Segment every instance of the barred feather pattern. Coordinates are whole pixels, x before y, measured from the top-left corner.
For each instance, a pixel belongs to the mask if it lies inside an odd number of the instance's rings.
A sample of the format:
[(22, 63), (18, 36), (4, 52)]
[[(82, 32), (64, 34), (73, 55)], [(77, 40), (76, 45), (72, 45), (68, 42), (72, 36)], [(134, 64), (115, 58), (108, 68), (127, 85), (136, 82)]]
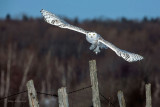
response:
[[(143, 59), (143, 57), (137, 54), (125, 51), (125, 50), (120, 49), (111, 43), (105, 40), (98, 34), (94, 32), (90, 32), (78, 27), (74, 26), (70, 24), (69, 24), (55, 15), (56, 14), (53, 14), (43, 9), (40, 11), (42, 14), (42, 15), (47, 23), (49, 23), (49, 24), (57, 26), (61, 28), (64, 28), (79, 32), (85, 34), (86, 36), (87, 41), (92, 44), (90, 48), (90, 50), (93, 50), (96, 54), (100, 52), (100, 49), (104, 48), (105, 49), (109, 48), (113, 50), (118, 56), (123, 58), (125, 60), (129, 62), (131, 62), (138, 61)], [(97, 41), (99, 42), (94, 42)], [(88, 35), (89, 34), (91, 35)]]
[(143, 58), (143, 57), (137, 54), (133, 53), (123, 50), (119, 49), (120, 50), (117, 50), (116, 54), (121, 57), (125, 60), (129, 62), (133, 62), (142, 60)]
[(118, 56), (123, 58), (125, 60), (129, 62), (133, 62), (142, 60), (143, 58), (143, 57), (137, 54), (133, 53), (120, 49), (111, 43), (105, 40), (101, 37), (101, 39), (100, 37), (98, 41), (102, 43), (114, 51)]
[(79, 32), (85, 34), (86, 34), (89, 32), (83, 29), (69, 24), (63, 20), (59, 18), (59, 17), (54, 14), (47, 11), (43, 9), (40, 11), (42, 15), (43, 16), (45, 21), (50, 24), (53, 25), (57, 26), (61, 28), (64, 28)]

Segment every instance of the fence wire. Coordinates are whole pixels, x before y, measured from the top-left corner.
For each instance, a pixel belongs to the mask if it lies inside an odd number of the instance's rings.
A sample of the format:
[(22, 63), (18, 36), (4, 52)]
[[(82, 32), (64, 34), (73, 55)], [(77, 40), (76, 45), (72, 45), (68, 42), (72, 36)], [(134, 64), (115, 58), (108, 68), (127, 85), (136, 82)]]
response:
[[(27, 93), (27, 90), (24, 90), (24, 91), (13, 94), (2, 98), (0, 98), (0, 101), (2, 101), (6, 99), (7, 98), (8, 98), (19, 95), (20, 94)], [(68, 92), (68, 95), (73, 93), (77, 93), (77, 92), (93, 87), (91, 85), (86, 87), (85, 87), (75, 90)], [(115, 104), (114, 104), (101, 93), (100, 92), (100, 96), (104, 98), (104, 99), (107, 104), (111, 104), (113, 107), (115, 107)], [(43, 94), (44, 95), (57, 97), (59, 96), (56, 94), (51, 94), (43, 92), (37, 91), (36, 90), (37, 94), (41, 94), (42, 95)]]

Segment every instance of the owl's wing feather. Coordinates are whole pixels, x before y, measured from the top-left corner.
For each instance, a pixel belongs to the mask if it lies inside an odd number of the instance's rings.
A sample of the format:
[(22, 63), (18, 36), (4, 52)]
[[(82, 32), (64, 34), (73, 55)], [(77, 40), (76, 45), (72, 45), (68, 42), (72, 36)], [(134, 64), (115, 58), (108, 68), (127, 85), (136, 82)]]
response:
[(114, 51), (118, 56), (123, 58), (125, 60), (129, 62), (133, 62), (138, 61), (143, 59), (143, 57), (137, 54), (126, 51), (118, 48), (114, 45), (107, 41), (102, 38), (98, 38), (100, 39), (98, 41), (102, 43)]
[(61, 28), (64, 28), (79, 32), (85, 34), (86, 34), (89, 32), (83, 29), (69, 24), (55, 15), (56, 14), (53, 14), (43, 9), (40, 11), (42, 14), (42, 15), (47, 23), (49, 23), (49, 24), (57, 26)]

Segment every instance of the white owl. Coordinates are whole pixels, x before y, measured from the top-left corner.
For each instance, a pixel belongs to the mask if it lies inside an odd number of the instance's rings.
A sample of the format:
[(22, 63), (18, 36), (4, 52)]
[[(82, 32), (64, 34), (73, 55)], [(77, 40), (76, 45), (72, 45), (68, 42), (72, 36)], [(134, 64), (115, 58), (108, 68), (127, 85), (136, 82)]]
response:
[(90, 32), (75, 26), (69, 24), (55, 15), (56, 14), (53, 14), (43, 9), (39, 12), (41, 12), (46, 22), (53, 25), (57, 26), (61, 28), (64, 28), (76, 31), (82, 33), (86, 35), (86, 39), (90, 44), (91, 42), (90, 50), (93, 50), (96, 54), (100, 52), (100, 49), (105, 49), (109, 48), (113, 50), (118, 56), (123, 58), (124, 59), (129, 62), (133, 62), (135, 61), (142, 60), (143, 58), (143, 57), (137, 54), (131, 53), (124, 50), (120, 49), (114, 45), (107, 41), (103, 39), (100, 35), (95, 32)]

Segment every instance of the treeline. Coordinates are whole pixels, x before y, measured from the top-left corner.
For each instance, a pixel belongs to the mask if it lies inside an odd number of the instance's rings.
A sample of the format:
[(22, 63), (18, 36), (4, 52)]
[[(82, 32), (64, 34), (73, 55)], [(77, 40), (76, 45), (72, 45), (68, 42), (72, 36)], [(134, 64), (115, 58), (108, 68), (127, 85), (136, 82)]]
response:
[[(11, 79), (9, 94), (11, 94), (19, 90), (20, 85), (23, 77), (23, 73), (25, 70), (30, 57), (30, 56), (34, 56), (30, 66), (29, 71), (27, 75), (27, 80), (32, 78), (35, 82), (35, 86), (39, 91), (43, 88), (47, 92), (49, 90), (53, 90), (53, 93), (57, 92), (57, 89), (62, 86), (66, 86), (68, 90), (72, 90), (83, 87), (88, 86), (90, 81), (89, 74), (88, 61), (92, 59), (96, 59), (97, 61), (98, 76), (100, 89), (103, 94), (108, 98), (110, 98), (110, 101), (118, 105), (116, 93), (119, 89), (123, 90), (127, 100), (127, 106), (134, 107), (139, 107), (144, 106), (145, 102), (145, 93), (143, 88), (145, 83), (149, 82), (153, 84), (152, 94), (153, 100), (153, 106), (158, 107), (159, 102), (160, 98), (157, 94), (158, 90), (160, 72), (160, 19), (158, 18), (152, 19), (148, 19), (146, 16), (142, 21), (134, 20), (130, 20), (123, 18), (119, 20), (101, 19), (86, 20), (80, 21), (76, 17), (73, 21), (67, 18), (63, 18), (69, 23), (82, 28), (89, 31), (94, 31), (98, 33), (105, 39), (114, 44), (118, 47), (126, 50), (132, 52), (137, 53), (144, 56), (144, 60), (139, 62), (129, 63), (118, 57), (114, 52), (109, 49), (105, 50), (102, 50), (100, 54), (96, 55), (91, 51), (89, 49), (90, 45), (85, 39), (85, 35), (72, 31), (65, 29), (63, 29), (47, 24), (43, 19), (39, 18), (36, 19), (25, 16), (24, 15), (22, 20), (12, 19), (9, 14), (5, 20), (0, 20), (0, 72), (4, 71), (5, 76), (7, 71), (8, 55), (11, 51), (11, 70), (10, 81)], [(87, 91), (85, 91), (80, 94), (72, 95), (72, 102), (73, 106), (80, 105), (90, 106), (91, 102), (90, 100), (91, 94), (86, 95)]]

